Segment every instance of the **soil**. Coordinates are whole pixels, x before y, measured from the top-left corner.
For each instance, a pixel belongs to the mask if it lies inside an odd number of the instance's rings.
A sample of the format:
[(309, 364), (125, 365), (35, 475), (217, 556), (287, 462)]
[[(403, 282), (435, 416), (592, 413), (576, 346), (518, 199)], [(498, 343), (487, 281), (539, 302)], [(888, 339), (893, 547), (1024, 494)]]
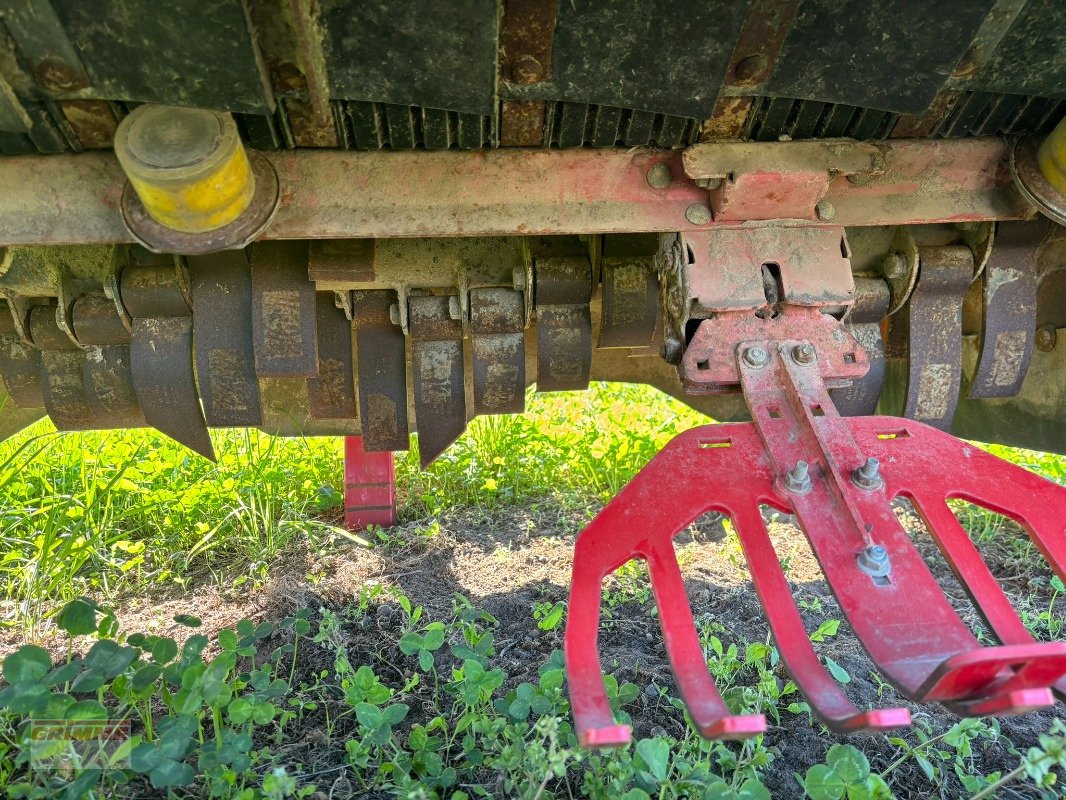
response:
[[(349, 544), (322, 558), (302, 549), (277, 566), (269, 583), (256, 593), (232, 596), (206, 589), (179, 596), (132, 600), (116, 609), (122, 629), (182, 636), (189, 632), (170, 622), (176, 613), (194, 614), (205, 622), (198, 632), (209, 633), (243, 618), (278, 620), (302, 607), (340, 611), (354, 603), (368, 584), (394, 585), (425, 610), (424, 620), (450, 620), (456, 593), (497, 619), (494, 666), (502, 667), (509, 677), (503, 691), (523, 681), (536, 681), (538, 669), (562, 643), (562, 626), (544, 633), (531, 614), (536, 603), (566, 601), (574, 537), (593, 512), (564, 511), (546, 504), (488, 514), (471, 509), (440, 517), (438, 531), (427, 537), (425, 525), (413, 523), (388, 530), (388, 543), (370, 549)], [(768, 629), (737, 542), (718, 517), (707, 514), (675, 540), (693, 611), (725, 627), (719, 635), (725, 644), (768, 641)], [(831, 736), (804, 717), (785, 714), (766, 736), (775, 757), (762, 778), (774, 797), (801, 796), (795, 777), (822, 760), (832, 742), (851, 742), (867, 754), (874, 772), (884, 770), (901, 752), (882, 735)], [(601, 664), (618, 679), (644, 687), (650, 678), (676, 695), (652, 604), (638, 597), (613, 607), (600, 632)], [(906, 707), (935, 734), (947, 730), (959, 718), (939, 705), (914, 705), (872, 678), (873, 666), (843, 621), (837, 636), (815, 646), (819, 654), (833, 658), (853, 679), (843, 689), (859, 707)], [(769, 530), (810, 632), (829, 619), (844, 620), (801, 533), (786, 517), (769, 516)], [(367, 615), (349, 617), (342, 632), (352, 664), (369, 663), (393, 686), (401, 685), (412, 671), (394, 645), (402, 632), (402, 612), (393, 602), (375, 602)], [(325, 718), (312, 714), (288, 728), (287, 760), (303, 763), (307, 773), (320, 772), (319, 788), (334, 782), (332, 796), (345, 796), (344, 729), (335, 729), (329, 744), (321, 729)], [(1043, 562), (1020, 559), (1010, 547), (994, 546), (981, 551), (1016, 607), (1035, 613), (1047, 608), (1051, 597)], [(1001, 720), (1002, 733), (1018, 749), (1014, 753), (1002, 740), (976, 752), (974, 772), (1011, 771), (1023, 753), (1062, 711), (1062, 705), (1044, 711)], [(901, 505), (899, 515), (960, 615), (977, 632), (981, 619), (912, 511)], [(661, 734), (684, 735), (684, 718), (648, 691), (629, 706), (637, 738)], [(935, 788), (911, 758), (891, 774), (897, 797), (966, 796), (950, 769)], [(301, 642), (295, 682), (312, 681), (320, 670), (332, 668), (332, 653)], [(434, 713), (424, 688), (403, 699), (413, 708), (405, 724), (427, 721)], [(1038, 794), (1020, 784), (1000, 797), (1034, 797)], [(0, 639), (0, 656), (21, 642)], [(44, 637), (57, 653), (66, 646), (59, 638)]]

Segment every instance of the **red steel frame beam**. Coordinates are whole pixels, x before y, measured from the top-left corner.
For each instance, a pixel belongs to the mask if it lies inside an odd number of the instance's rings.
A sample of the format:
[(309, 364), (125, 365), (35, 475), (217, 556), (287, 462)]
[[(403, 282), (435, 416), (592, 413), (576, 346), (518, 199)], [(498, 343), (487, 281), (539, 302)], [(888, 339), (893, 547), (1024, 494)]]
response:
[[(281, 200), (277, 215), (261, 239), (389, 238), (443, 236), (535, 235), (656, 231), (691, 231), (745, 225), (737, 222), (693, 224), (685, 214), (692, 204), (708, 204), (708, 193), (686, 177), (680, 151), (600, 149), (548, 150), (507, 149), (475, 152), (359, 152), (312, 150), (268, 153), (281, 181)], [(836, 210), (831, 224), (841, 226), (888, 225), (1029, 218), (1034, 212), (1013, 187), (1008, 167), (1008, 143), (998, 138), (945, 140), (896, 140), (877, 143), (885, 158), (885, 171), (862, 185), (840, 176), (831, 181), (825, 198)], [(0, 245), (61, 244), (132, 242), (120, 216), (119, 201), (125, 177), (111, 153), (85, 153), (76, 155), (0, 158)], [(648, 183), (648, 169), (667, 161), (674, 179), (664, 188), (656, 189)], [(814, 221), (784, 220), (780, 224), (817, 225)]]

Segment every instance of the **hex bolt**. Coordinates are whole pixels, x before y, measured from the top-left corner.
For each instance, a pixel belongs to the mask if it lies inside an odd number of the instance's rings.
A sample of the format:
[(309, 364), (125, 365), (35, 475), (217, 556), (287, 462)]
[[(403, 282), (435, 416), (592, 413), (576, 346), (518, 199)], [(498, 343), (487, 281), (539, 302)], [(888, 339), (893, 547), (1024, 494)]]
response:
[(673, 174), (670, 165), (665, 162), (659, 162), (651, 167), (648, 171), (646, 178), (649, 185), (656, 189), (664, 189), (668, 187), (673, 180)]
[(706, 204), (700, 203), (693, 203), (687, 207), (685, 214), (687, 220), (693, 225), (702, 226), (708, 224), (713, 218), (711, 210)]
[(832, 221), (836, 216), (836, 210), (832, 203), (824, 200), (816, 204), (815, 211), (818, 219), (824, 221)]
[(1037, 328), (1035, 336), (1035, 344), (1037, 348), (1044, 352), (1050, 352), (1055, 349), (1057, 342), (1057, 331), (1054, 325), (1048, 324)]
[(816, 360), (817, 355), (814, 346), (809, 343), (804, 343), (794, 347), (792, 351), (792, 357), (796, 363), (803, 365), (808, 365), (813, 364)]
[(453, 320), (461, 320), (461, 308), (458, 296), (451, 296), (449, 299), (449, 317)]
[(803, 494), (811, 490), (812, 486), (809, 474), (809, 468), (806, 461), (801, 460), (796, 463), (793, 469), (786, 473), (784, 480), (785, 486), (789, 491), (798, 494)]
[(873, 545), (863, 548), (857, 558), (857, 562), (860, 569), (873, 577), (887, 577), (891, 570), (890, 558), (887, 551), (882, 545)]
[(852, 480), (855, 485), (863, 489), (872, 490), (880, 487), (883, 483), (879, 473), (880, 461), (874, 457), (868, 457), (863, 465), (855, 469), (852, 475)]
[(905, 275), (907, 266), (905, 256), (898, 252), (892, 252), (886, 256), (881, 265), (882, 272), (886, 278), (895, 280), (901, 278)]
[(743, 355), (744, 362), (754, 368), (760, 368), (766, 366), (769, 362), (769, 354), (765, 347), (756, 345), (746, 349)]

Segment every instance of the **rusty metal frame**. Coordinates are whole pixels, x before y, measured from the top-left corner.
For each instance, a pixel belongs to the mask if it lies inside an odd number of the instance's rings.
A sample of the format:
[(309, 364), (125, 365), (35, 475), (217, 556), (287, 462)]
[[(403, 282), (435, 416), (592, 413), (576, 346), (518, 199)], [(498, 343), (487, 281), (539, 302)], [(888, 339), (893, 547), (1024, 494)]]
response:
[[(389, 152), (294, 151), (265, 155), (279, 176), (281, 200), (276, 218), (262, 235), (263, 239), (309, 239), (612, 233), (689, 231), (745, 224), (710, 219), (707, 192), (686, 175), (680, 152), (641, 150), (538, 150), (506, 149), (497, 151)], [(829, 181), (823, 200), (833, 207), (832, 226), (911, 224), (1029, 218), (1035, 213), (1014, 187), (1008, 166), (1008, 144), (998, 137), (960, 140), (895, 140), (876, 144), (884, 159), (884, 170), (857, 184), (838, 174)], [(125, 177), (112, 153), (97, 152), (66, 156), (33, 156), (0, 159), (0, 245), (132, 242), (118, 209)], [(669, 181), (659, 189), (649, 183), (649, 171), (661, 163), (668, 168)], [(828, 220), (788, 220), (788, 225), (828, 225)]]

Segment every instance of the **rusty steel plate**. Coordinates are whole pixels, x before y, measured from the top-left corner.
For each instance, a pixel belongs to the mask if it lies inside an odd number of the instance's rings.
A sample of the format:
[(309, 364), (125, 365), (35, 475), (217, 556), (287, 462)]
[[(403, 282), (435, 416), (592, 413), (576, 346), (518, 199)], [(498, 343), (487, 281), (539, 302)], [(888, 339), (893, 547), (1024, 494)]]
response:
[(603, 257), (601, 261), (603, 292), (598, 348), (631, 347), (647, 347), (651, 345), (658, 319), (659, 303), (659, 283), (652, 257), (639, 258)]
[(907, 392), (903, 415), (943, 430), (949, 430), (959, 395), (961, 375), (962, 323), (962, 304), (965, 293), (973, 278), (974, 258), (968, 246), (919, 247), (920, 276), (905, 309), (909, 335)]
[[(610, 149), (504, 150), (481, 152), (336, 152), (316, 150), (271, 153), (268, 157), (280, 178), (281, 199), (276, 217), (260, 239), (335, 239), (434, 236), (539, 235), (651, 231), (688, 231), (736, 223), (688, 221), (685, 212), (691, 204), (707, 204), (707, 192), (691, 181), (676, 180), (662, 190), (648, 184), (647, 171), (664, 157), (655, 151)], [(878, 144), (885, 170), (860, 186), (840, 176), (830, 181), (825, 197), (835, 209), (834, 225), (886, 225), (1030, 218), (1033, 209), (1016, 191), (1007, 167), (1009, 145), (998, 137), (948, 140), (895, 140)], [(118, 209), (125, 177), (112, 154), (96, 152), (67, 156), (36, 156), (0, 159), (0, 185), (17, 189), (0, 194), (0, 245), (132, 242)], [(685, 175), (679, 154), (666, 158), (675, 177)], [(791, 224), (825, 224), (808, 220)]]
[(352, 324), (342, 309), (338, 308), (335, 292), (317, 292), (315, 298), (315, 324), (312, 329), (317, 335), (317, 374), (307, 379), (309, 415), (315, 419), (354, 419), (358, 413), (354, 382)]
[(396, 292), (389, 290), (374, 290), (352, 292), (353, 321), (356, 341), (359, 410), (360, 424), (365, 448), (371, 452), (405, 450), (409, 447), (406, 354), (405, 336), (398, 323), (398, 308), (395, 323), (391, 311), (398, 303)]
[(72, 326), (78, 341), (83, 345), (95, 345), (104, 346), (129, 344), (131, 333), (126, 327), (125, 321), (119, 314), (113, 301), (102, 295), (88, 295), (78, 298), (74, 303), (72, 309)]
[(583, 390), (587, 388), (590, 374), (592, 345), (590, 304), (592, 289), (592, 268), (588, 257), (537, 257), (534, 268), (537, 327), (537, 391)]
[(86, 399), (83, 376), (85, 353), (80, 350), (46, 350), (41, 353), (41, 381), (44, 398), (44, 407), (57, 429), (67, 431), (86, 430), (93, 427), (93, 413)]
[(251, 271), (245, 251), (229, 251), (208, 256), (197, 256), (188, 258), (195, 336), (195, 358), (197, 378), (207, 423), (211, 426), (255, 427), (262, 423), (259, 388), (253, 351)]
[(1028, 370), (1036, 333), (1037, 289), (1042, 276), (1037, 260), (1040, 245), (1050, 233), (1051, 225), (1046, 218), (1030, 222), (1006, 222), (999, 226), (994, 245), (984, 270), (983, 303), (983, 327), (978, 364), (967, 393), (971, 398), (1009, 397), (1017, 394)]
[(701, 313), (763, 306), (768, 303), (762, 266), (776, 267), (783, 294), (776, 301), (815, 307), (846, 307), (854, 300), (854, 284), (845, 232), (842, 227), (801, 229), (776, 227), (713, 231), (685, 234), (684, 241), (691, 249), (695, 261), (687, 266), (688, 293)]
[(882, 389), (885, 373), (885, 354), (881, 331), (881, 321), (886, 314), (890, 303), (890, 288), (884, 280), (871, 278), (856, 278), (856, 300), (844, 324), (844, 329), (857, 340), (867, 355), (870, 368), (864, 376), (853, 379), (851, 385), (830, 390), (830, 395), (839, 413), (844, 416), (861, 416), (874, 414)]
[(415, 296), (408, 299), (409, 327), (411, 338), (411, 371), (421, 467), (425, 468), (461, 434), (466, 426), (465, 383), (463, 352), (463, 327), (458, 313), (459, 305), (457, 296)]
[(12, 402), (21, 408), (40, 408), (44, 406), (44, 400), (40, 369), (40, 351), (25, 344), (16, 333), (5, 333), (0, 336), (0, 374)]
[(316, 307), (315, 286), (307, 277), (308, 243), (299, 241), (259, 243), (251, 249), (252, 327), (256, 374), (262, 377), (314, 377), (318, 369), (317, 337), (315, 331)]
[(131, 342), (131, 372), (136, 394), (147, 424), (213, 462), (215, 455), (197, 392), (192, 356), (192, 316), (170, 317), (134, 318)]
[(86, 402), (91, 412), (92, 428), (133, 428), (146, 426), (146, 422), (133, 386), (130, 345), (113, 345), (109, 346), (91, 346), (86, 348), (83, 363), (83, 383)]
[(135, 265), (124, 268), (118, 280), (121, 300), (131, 317), (166, 317), (191, 315), (192, 311), (187, 272), (179, 263)]
[(522, 292), (500, 287), (473, 288), (469, 294), (471, 325), (473, 392), (473, 414), (523, 413), (524, 409), (525, 389), (524, 298)]

